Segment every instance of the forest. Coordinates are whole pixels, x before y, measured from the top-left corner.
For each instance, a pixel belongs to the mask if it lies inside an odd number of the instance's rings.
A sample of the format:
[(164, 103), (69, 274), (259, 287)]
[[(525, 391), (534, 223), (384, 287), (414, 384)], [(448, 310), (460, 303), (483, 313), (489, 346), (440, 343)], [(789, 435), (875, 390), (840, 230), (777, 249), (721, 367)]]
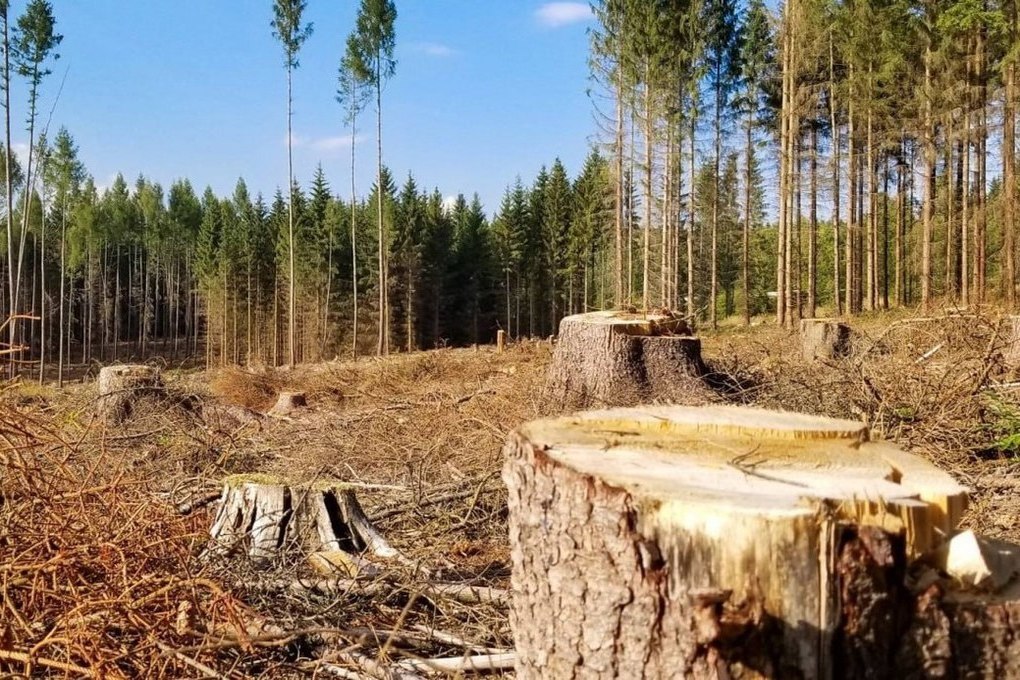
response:
[[(272, 196), (252, 195), (241, 177), (231, 196), (218, 196), (182, 177), (165, 188), (143, 176), (98, 191), (68, 129), (52, 135), (37, 106), (61, 41), (51, 3), (35, 0), (20, 17), (4, 20), (6, 118), (23, 105), (31, 154), (5, 154), (7, 219), (1, 316), (9, 319), (4, 350), (25, 371), (61, 375), (68, 365), (158, 354), (216, 365), (257, 362), (276, 365), (344, 356), (488, 342), (500, 327), (514, 337), (553, 335), (562, 316), (591, 309), (664, 307), (682, 310), (690, 320), (714, 326), (723, 318), (773, 315), (782, 325), (821, 313), (846, 314), (944, 300), (963, 305), (1016, 298), (1016, 102), (1017, 14), (1015, 2), (846, 2), (794, 0), (775, 13), (758, 0), (602, 0), (592, 4), (589, 89), (595, 121), (593, 146), (582, 167), (570, 171), (556, 158), (530, 178), (512, 178), (498, 207), (461, 195), (452, 205), (418, 177), (394, 178), (384, 164), (382, 85), (398, 75), (394, 58), (396, 6), (369, 2), (344, 45), (336, 80), (337, 116), (352, 132), (375, 122), (377, 173), (368, 196), (353, 194), (355, 148), (352, 144), (350, 178), (293, 177)], [(301, 16), (305, 3), (277, 3), (272, 22), (289, 83), (304, 41), (317, 37)], [(10, 102), (11, 78), (25, 79), (28, 101)]]

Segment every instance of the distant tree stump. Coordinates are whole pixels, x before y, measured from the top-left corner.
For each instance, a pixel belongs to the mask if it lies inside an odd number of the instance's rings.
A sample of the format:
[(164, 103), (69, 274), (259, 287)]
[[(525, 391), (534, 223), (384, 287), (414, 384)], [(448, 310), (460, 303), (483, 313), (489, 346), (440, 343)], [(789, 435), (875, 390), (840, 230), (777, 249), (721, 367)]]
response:
[(1020, 316), (1011, 315), (1006, 317), (1002, 320), (1003, 329), (1004, 347), (1002, 354), (1004, 365), (1008, 368), (1012, 369), (1020, 367)]
[(285, 392), (279, 394), (277, 401), (268, 413), (274, 416), (288, 416), (298, 410), (307, 406), (307, 399), (304, 392)]
[(110, 425), (123, 423), (131, 414), (135, 403), (140, 399), (153, 394), (162, 394), (163, 388), (159, 370), (155, 367), (144, 365), (119, 365), (100, 368), (98, 379), (97, 413), (101, 420)]
[(367, 518), (353, 490), (340, 483), (293, 484), (282, 478), (270, 475), (232, 475), (224, 480), (219, 509), (210, 531), (213, 551), (223, 553), (242, 551), (259, 562), (275, 557), (287, 550), (302, 550), (308, 553), (320, 551), (368, 552), (378, 557), (389, 558), (399, 556)]
[(622, 311), (603, 311), (565, 317), (560, 324), (559, 335), (546, 379), (544, 400), (551, 408), (564, 409), (629, 405), (655, 400), (683, 402), (695, 398), (702, 400), (707, 390), (701, 378), (705, 371), (701, 356), (701, 344), (683, 319), (667, 314), (657, 313), (645, 315)]
[(505, 350), (506, 340), (506, 332), (501, 329), (497, 331), (496, 342), (496, 349), (497, 353), (501, 353)]
[[(866, 426), (849, 421), (734, 407), (646, 407), (586, 413), (525, 424), (508, 437), (503, 478), (508, 488), (513, 603), (510, 617), (517, 649), (517, 678), (783, 678), (1020, 677), (1020, 595), (947, 594), (945, 581), (912, 592), (904, 583), (908, 566), (954, 528), (966, 505), (966, 490), (928, 462), (883, 442), (869, 442)], [(944, 662), (955, 670), (952, 676), (925, 674)]]
[(824, 359), (833, 359), (843, 357), (850, 353), (851, 328), (845, 323), (834, 319), (816, 318), (800, 320), (800, 334), (802, 355), (805, 360)]

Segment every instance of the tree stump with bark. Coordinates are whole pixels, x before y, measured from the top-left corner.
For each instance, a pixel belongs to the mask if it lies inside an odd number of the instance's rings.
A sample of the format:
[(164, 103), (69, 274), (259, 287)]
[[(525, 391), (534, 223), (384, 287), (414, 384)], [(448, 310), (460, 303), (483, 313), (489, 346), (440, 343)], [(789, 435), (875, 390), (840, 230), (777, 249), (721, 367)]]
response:
[(273, 416), (288, 416), (301, 409), (307, 406), (307, 399), (304, 392), (290, 392), (284, 391), (279, 394), (277, 401), (268, 413)]
[(257, 561), (264, 561), (281, 555), (288, 550), (310, 553), (321, 551), (341, 551), (353, 554), (366, 552), (376, 557), (387, 558), (399, 557), (398, 553), (375, 528), (366, 516), (353, 489), (339, 483), (296, 484), (272, 475), (232, 475), (224, 480), (219, 509), (210, 531), (212, 540), (211, 549), (218, 553), (244, 552)]
[(131, 414), (138, 400), (157, 394), (162, 395), (164, 390), (159, 371), (156, 367), (144, 365), (119, 365), (100, 368), (97, 383), (98, 387), (97, 414), (101, 420), (110, 425), (116, 425), (125, 421)]
[(845, 323), (834, 319), (816, 318), (800, 320), (800, 335), (802, 354), (803, 358), (809, 361), (817, 359), (834, 359), (847, 356), (850, 352), (851, 328)]
[[(923, 566), (957, 523), (967, 504), (966, 490), (933, 465), (886, 442), (870, 441), (866, 426), (856, 422), (736, 407), (646, 407), (585, 413), (527, 423), (508, 437), (503, 478), (508, 488), (513, 600), (511, 618), (518, 654), (517, 678), (781, 678), (1020, 677), (1020, 594), (962, 592), (933, 567)], [(948, 676), (926, 671), (945, 667)]]
[(1020, 316), (1011, 315), (1004, 318), (1002, 322), (1003, 327), (1002, 331), (1004, 340), (1003, 353), (1002, 351), (1003, 362), (1006, 367), (1011, 369), (1020, 368)]
[(560, 323), (559, 334), (547, 376), (543, 395), (546, 406), (552, 409), (576, 410), (582, 408), (631, 405), (656, 400), (681, 403), (706, 400), (709, 391), (701, 378), (706, 371), (701, 356), (701, 343), (683, 319), (668, 313), (641, 314), (625, 311), (601, 311), (565, 317)]

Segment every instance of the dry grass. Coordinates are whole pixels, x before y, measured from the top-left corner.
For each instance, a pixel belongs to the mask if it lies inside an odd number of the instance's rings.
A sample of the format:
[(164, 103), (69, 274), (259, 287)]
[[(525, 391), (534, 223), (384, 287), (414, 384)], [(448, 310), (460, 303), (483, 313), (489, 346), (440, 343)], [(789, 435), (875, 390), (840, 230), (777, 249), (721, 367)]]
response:
[[(408, 655), (459, 655), (464, 650), (435, 640), (386, 646), (373, 637), (424, 625), (494, 648), (511, 645), (505, 609), (494, 604), (468, 605), (429, 598), (421, 572), (388, 571), (375, 586), (325, 595), (289, 592), (282, 585), (309, 573), (301, 560), (284, 559), (267, 572), (238, 557), (201, 559), (213, 507), (182, 515), (176, 506), (215, 491), (226, 474), (260, 471), (287, 475), (297, 481), (328, 478), (361, 483), (360, 500), (393, 545), (437, 580), (500, 587), (509, 585), (504, 490), (498, 478), (501, 446), (509, 430), (539, 414), (541, 386), (551, 350), (546, 343), (522, 343), (499, 355), (490, 348), (431, 352), (256, 373), (237, 370), (167, 375), (170, 397), (136, 410), (131, 421), (114, 431), (104, 429), (91, 417), (94, 396), (88, 384), (58, 391), (14, 386), (0, 392), (0, 591), (4, 599), (0, 625), (0, 673), (62, 677), (307, 677), (326, 650), (346, 649), (388, 663)], [(850, 357), (828, 363), (801, 360), (796, 335), (772, 326), (727, 329), (704, 337), (704, 354), (730, 401), (867, 420), (876, 432), (938, 462), (975, 489), (968, 522), (989, 534), (1020, 539), (1014, 520), (1020, 479), (1014, 457), (1020, 446), (1020, 378), (1001, 363), (1001, 328), (994, 313), (964, 315), (947, 310), (924, 322), (891, 315), (853, 321), (856, 337)], [(289, 418), (234, 423), (203, 416), (202, 403), (212, 401), (265, 410), (282, 388), (306, 391), (310, 407)]]
[(218, 369), (209, 380), (208, 389), (213, 395), (226, 404), (263, 411), (271, 407), (284, 383), (281, 373), (270, 371), (250, 371), (235, 367)]

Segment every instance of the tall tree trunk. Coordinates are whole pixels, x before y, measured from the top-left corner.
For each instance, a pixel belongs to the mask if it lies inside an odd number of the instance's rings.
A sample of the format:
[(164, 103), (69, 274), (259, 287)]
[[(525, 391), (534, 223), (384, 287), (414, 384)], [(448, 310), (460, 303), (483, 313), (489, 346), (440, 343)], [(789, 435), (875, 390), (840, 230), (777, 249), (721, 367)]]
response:
[(616, 169), (614, 214), (615, 224), (615, 242), (614, 301), (617, 307), (621, 307), (624, 299), (623, 276), (623, 229), (624, 207), (624, 93), (622, 65), (617, 64), (616, 103), (615, 165)]
[(388, 280), (385, 233), (383, 219), (383, 199), (384, 189), (382, 179), (382, 146), (381, 77), (381, 55), (376, 54), (376, 72), (375, 76), (377, 119), (377, 205), (378, 235), (379, 297), (379, 334), (377, 352), (380, 356), (389, 354), (389, 320), (388, 297)]
[(878, 192), (877, 188), (876, 165), (874, 154), (874, 132), (870, 85), (871, 79), (869, 72), (869, 100), (866, 115), (866, 156), (868, 191), (868, 206), (867, 225), (865, 230), (866, 276), (865, 305), (866, 311), (876, 309), (877, 274), (876, 261), (877, 245), (875, 224)]
[(817, 206), (818, 200), (817, 165), (817, 155), (818, 137), (817, 126), (812, 122), (810, 133), (810, 149), (809, 170), (810, 174), (809, 199), (810, 204), (809, 211), (808, 275), (808, 318), (814, 318), (816, 314), (817, 298), (817, 242), (818, 220)]
[(643, 264), (642, 287), (642, 310), (648, 310), (650, 303), (650, 235), (652, 224), (652, 214), (653, 192), (652, 181), (654, 157), (654, 123), (652, 107), (652, 101), (651, 66), (646, 64), (646, 80), (644, 96), (645, 112), (645, 216), (643, 228)]
[(710, 299), (709, 303), (710, 315), (710, 324), (713, 329), (717, 328), (718, 267), (718, 245), (720, 186), (721, 140), (722, 129), (722, 98), (721, 75), (717, 69), (716, 78), (714, 132), (714, 161), (712, 215), (711, 234), (711, 250)]
[[(848, 219), (846, 239), (845, 268), (846, 289), (845, 302), (847, 314), (853, 314), (858, 312), (856, 292), (856, 264), (857, 256), (856, 249), (858, 226), (857, 195), (857, 155), (855, 127), (856, 119), (853, 97), (848, 97), (848, 124)], [(854, 71), (851, 65), (851, 78)]]
[[(10, 56), (11, 48), (9, 30), (9, 2), (2, 2), (0, 6), (3, 10), (0, 18), (3, 22), (3, 41), (4, 61), (2, 79), (2, 87), (4, 99), (5, 121), (5, 140), (4, 155), (6, 186), (6, 215), (8, 291), (10, 299), (8, 326), (8, 339), (10, 350), (16, 345), (16, 328), (13, 318), (17, 313), (17, 305), (14, 274), (15, 270), (14, 259), (14, 214), (13, 183), (11, 163), (11, 137)], [(16, 362), (12, 360), (8, 363), (9, 377), (13, 378), (16, 372)]]
[[(1004, 202), (1003, 236), (1004, 262), (1003, 287), (1007, 304), (1012, 308), (1016, 306), (1016, 225), (1018, 218), (1017, 200), (1016, 161), (1016, 117), (1017, 95), (1016, 77), (1017, 65), (1015, 59), (1007, 65), (1005, 74), (1002, 159), (1004, 184)], [(1017, 0), (1008, 0), (1009, 33), (1015, 46), (1020, 36), (1017, 29)]]
[(835, 95), (834, 43), (831, 29), (829, 35), (829, 103), (830, 125), (832, 136), (832, 173), (833, 199), (833, 299), (836, 316), (842, 315), (843, 309), (841, 293), (840, 268), (840, 209), (841, 205), (840, 174), (841, 129), (837, 121), (837, 111)]
[[(357, 130), (356, 126), (357, 104), (352, 103), (351, 114), (351, 204), (350, 229), (352, 265), (352, 288), (353, 292), (352, 303), (352, 357), (357, 359), (358, 351), (358, 270), (357, 247), (357, 202), (355, 176), (356, 160), (355, 149)], [(352, 102), (357, 101), (356, 80), (352, 78)]]
[[(931, 37), (925, 46), (924, 63), (923, 108), (922, 133), (924, 164), (924, 187), (922, 211), (921, 296), (922, 307), (927, 311), (932, 302), (931, 285), (932, 281), (931, 252), (933, 229), (936, 169), (932, 92), (932, 50)], [(929, 25), (932, 21), (930, 8), (928, 14)]]
[(792, 0), (783, 4), (783, 18), (781, 24), (781, 42), (782, 76), (780, 122), (779, 179), (779, 203), (778, 210), (776, 320), (778, 325), (783, 326), (787, 325), (787, 270), (787, 235), (788, 227), (787, 210), (789, 174), (789, 124), (791, 103), (790, 96), (791, 65), (790, 54), (791, 48), (790, 29)]
[(746, 125), (744, 214), (742, 238), (742, 268), (743, 316), (745, 326), (750, 324), (751, 316), (750, 293), (750, 235), (752, 215), (752, 171), (754, 163), (754, 150), (753, 139), (754, 117), (753, 111), (748, 111)]
[(691, 117), (689, 135), (690, 152), (688, 206), (689, 217), (686, 233), (687, 267), (686, 304), (686, 315), (689, 322), (693, 324), (695, 317), (694, 264), (694, 233), (696, 214), (696, 135), (697, 123), (696, 104), (692, 95)]
[(288, 63), (287, 72), (287, 131), (288, 153), (288, 242), (289, 246), (288, 253), (289, 296), (288, 313), (288, 341), (289, 345), (288, 362), (291, 369), (296, 366), (296, 293), (295, 260), (294, 203), (294, 184), (292, 150), (292, 68)]

